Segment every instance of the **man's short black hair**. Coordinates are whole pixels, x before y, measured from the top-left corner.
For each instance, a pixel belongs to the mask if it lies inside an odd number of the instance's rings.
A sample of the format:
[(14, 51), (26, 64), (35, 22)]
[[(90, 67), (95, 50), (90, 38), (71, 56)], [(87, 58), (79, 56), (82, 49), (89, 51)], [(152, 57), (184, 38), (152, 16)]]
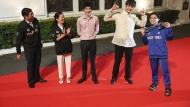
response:
[(126, 6), (129, 5), (133, 7), (136, 7), (136, 1), (134, 0), (127, 0), (125, 3)]
[(151, 13), (150, 16), (152, 15), (156, 15), (156, 16), (159, 20), (161, 16), (157, 13)]
[(32, 9), (28, 8), (23, 8), (21, 12), (22, 16), (25, 17), (23, 16), (28, 16), (31, 11), (32, 13)]
[(92, 10), (92, 6), (90, 2), (85, 2), (83, 5), (83, 9), (87, 8), (85, 7), (90, 7)]

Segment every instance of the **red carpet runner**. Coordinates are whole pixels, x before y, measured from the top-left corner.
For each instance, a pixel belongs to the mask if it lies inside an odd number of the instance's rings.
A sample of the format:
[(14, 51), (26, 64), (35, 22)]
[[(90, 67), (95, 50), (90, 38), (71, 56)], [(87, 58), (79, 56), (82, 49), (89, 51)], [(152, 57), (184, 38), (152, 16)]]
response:
[(132, 64), (132, 78), (135, 84), (131, 85), (124, 80), (124, 61), (123, 59), (120, 68), (119, 77), (115, 85), (110, 85), (111, 74), (113, 65), (113, 61), (114, 53), (99, 56), (96, 58), (98, 79), (100, 84), (96, 85), (92, 82), (91, 78), (91, 74), (88, 70), (88, 80), (81, 84), (77, 84), (77, 80), (81, 77), (81, 60), (73, 61), (72, 64), (72, 81), (70, 85), (65, 82), (61, 86), (58, 82), (57, 65), (41, 68), (41, 76), (45, 79), (49, 81), (44, 84), (38, 82), (33, 90), (29, 88), (26, 80), (26, 72), (22, 72), (8, 75), (0, 77), (0, 107), (140, 107), (182, 107), (190, 107), (190, 73), (189, 69), (190, 67), (189, 63), (190, 59), (189, 55), (190, 51), (189, 43), (190, 41), (190, 37), (183, 39), (175, 40), (168, 42), (169, 52), (169, 66), (171, 77), (172, 87), (173, 91), (171, 97), (164, 97), (164, 86), (163, 77), (160, 70), (159, 73), (159, 88), (153, 92), (149, 91), (148, 87), (151, 83), (151, 73), (147, 50), (147, 46), (140, 47), (134, 49)]

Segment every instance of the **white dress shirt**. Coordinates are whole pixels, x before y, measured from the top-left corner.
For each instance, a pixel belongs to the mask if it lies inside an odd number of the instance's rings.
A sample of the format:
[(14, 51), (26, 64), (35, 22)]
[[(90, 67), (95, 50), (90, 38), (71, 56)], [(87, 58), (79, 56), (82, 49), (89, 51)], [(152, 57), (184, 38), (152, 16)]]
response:
[(125, 47), (132, 47), (136, 46), (136, 44), (133, 37), (135, 24), (141, 27), (144, 27), (146, 23), (147, 19), (147, 16), (145, 15), (140, 18), (143, 20), (139, 20), (139, 18), (134, 14), (128, 14), (125, 10), (122, 12), (112, 15), (112, 10), (110, 9), (106, 15), (104, 17), (104, 21), (115, 21), (116, 25), (116, 28), (114, 36), (112, 42), (114, 44)]

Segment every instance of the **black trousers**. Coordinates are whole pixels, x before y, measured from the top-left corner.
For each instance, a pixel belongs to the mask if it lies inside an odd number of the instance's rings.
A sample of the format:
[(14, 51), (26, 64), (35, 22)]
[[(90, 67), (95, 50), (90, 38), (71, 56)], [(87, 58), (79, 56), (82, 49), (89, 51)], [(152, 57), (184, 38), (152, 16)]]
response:
[(35, 81), (40, 79), (41, 78), (39, 72), (40, 65), (41, 61), (41, 49), (40, 47), (38, 48), (24, 48), (25, 55), (27, 62), (27, 72), (28, 82), (29, 84), (34, 83), (35, 83)]
[(81, 40), (80, 46), (81, 50), (82, 58), (82, 76), (85, 77), (86, 77), (87, 71), (87, 66), (88, 54), (89, 54), (91, 66), (91, 72), (94, 77), (96, 74), (96, 64), (95, 66), (96, 52), (97, 48), (96, 44), (96, 40)]
[(130, 79), (131, 69), (131, 63), (133, 51), (133, 47), (126, 47), (115, 45), (115, 58), (112, 74), (112, 78), (117, 78), (119, 70), (119, 68), (123, 55), (124, 52), (125, 54), (125, 74), (124, 78), (128, 79), (129, 77)]

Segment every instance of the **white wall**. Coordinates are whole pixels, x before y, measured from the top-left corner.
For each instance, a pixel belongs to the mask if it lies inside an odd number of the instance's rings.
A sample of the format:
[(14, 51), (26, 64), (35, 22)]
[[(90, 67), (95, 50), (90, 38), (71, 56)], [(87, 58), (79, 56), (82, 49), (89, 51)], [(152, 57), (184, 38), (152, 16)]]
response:
[(0, 20), (5, 20), (5, 19), (9, 20), (13, 19), (11, 20), (18, 19), (23, 19), (22, 14), (21, 16), (21, 12), (22, 8), (27, 7), (27, 8), (31, 8), (33, 11), (35, 16), (46, 16), (46, 11), (45, 7), (46, 9), (45, 2), (47, 0), (0, 0)]
[(136, 5), (137, 3), (136, 7), (138, 10), (142, 10), (144, 7), (145, 10), (149, 9), (153, 9), (154, 7), (154, 0), (136, 0)]
[[(183, 4), (183, 3), (185, 0), (163, 0), (164, 2), (163, 1), (163, 6), (167, 7), (168, 9), (175, 10), (180, 10), (179, 18), (180, 19), (176, 22), (180, 24), (190, 23), (189, 12), (189, 8), (188, 10), (182, 10)], [(190, 9), (190, 0), (187, 0), (189, 3), (189, 7)]]

